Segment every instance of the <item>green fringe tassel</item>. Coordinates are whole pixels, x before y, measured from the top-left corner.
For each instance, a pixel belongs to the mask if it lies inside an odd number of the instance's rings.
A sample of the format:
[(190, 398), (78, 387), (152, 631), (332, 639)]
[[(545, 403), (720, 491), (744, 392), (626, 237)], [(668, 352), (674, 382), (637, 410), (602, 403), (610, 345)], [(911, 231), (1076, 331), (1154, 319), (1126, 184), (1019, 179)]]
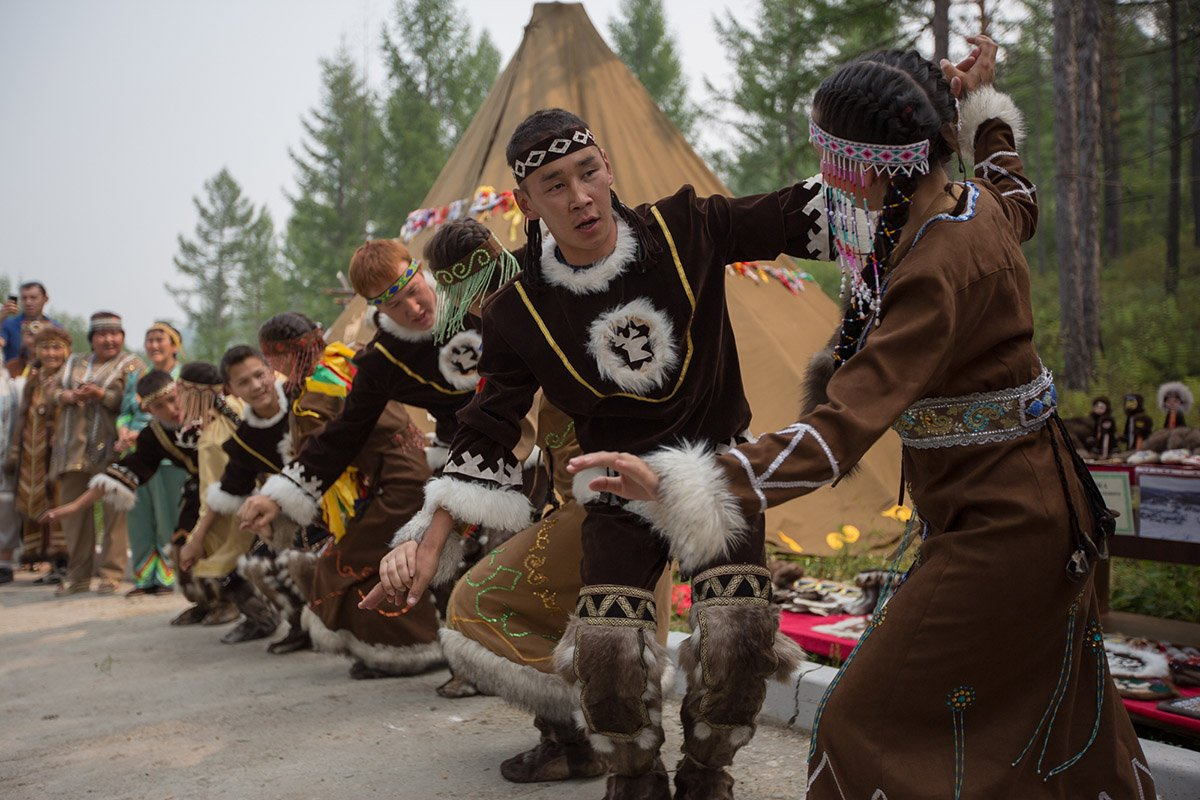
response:
[[(489, 289), (499, 288), (518, 274), (521, 265), (507, 249), (503, 249), (502, 254), (466, 279), (448, 286), (437, 283), (438, 306), (434, 327), (434, 338), (439, 345), (464, 329), (466, 317), (472, 305), (481, 299)], [(492, 283), (497, 271), (499, 271), (499, 281)]]

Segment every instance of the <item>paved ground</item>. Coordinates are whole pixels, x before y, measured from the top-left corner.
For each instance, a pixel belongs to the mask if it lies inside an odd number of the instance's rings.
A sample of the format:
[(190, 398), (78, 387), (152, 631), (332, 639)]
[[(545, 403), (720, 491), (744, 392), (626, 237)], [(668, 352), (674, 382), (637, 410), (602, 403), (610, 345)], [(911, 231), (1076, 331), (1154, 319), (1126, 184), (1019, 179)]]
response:
[[(500, 779), (497, 764), (535, 741), (527, 717), (494, 698), (444, 700), (432, 691), (447, 677), (443, 671), (413, 678), (361, 682), (347, 678), (348, 661), (310, 652), (272, 657), (261, 641), (230, 647), (216, 641), (226, 628), (171, 628), (166, 623), (185, 603), (177, 596), (128, 599), (87, 594), (59, 600), (24, 574), (0, 592), (0, 796), (9, 800), (98, 797), (106, 800), (170, 798), (332, 798), (422, 800), (437, 798), (601, 798), (602, 782), (514, 785)], [(808, 739), (794, 732), (765, 725), (734, 766), (739, 800), (793, 800), (802, 797), (802, 765)], [(669, 706), (666, 752), (673, 763), (680, 743), (677, 706)]]

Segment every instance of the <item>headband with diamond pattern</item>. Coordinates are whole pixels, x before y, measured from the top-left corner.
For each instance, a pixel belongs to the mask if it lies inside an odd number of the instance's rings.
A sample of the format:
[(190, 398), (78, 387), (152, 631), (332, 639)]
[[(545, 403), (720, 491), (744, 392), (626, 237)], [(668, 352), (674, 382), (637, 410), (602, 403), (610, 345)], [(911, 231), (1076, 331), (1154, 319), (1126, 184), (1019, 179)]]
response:
[(589, 129), (581, 127), (568, 129), (561, 134), (544, 139), (534, 144), (518, 155), (509, 166), (517, 182), (523, 181), (526, 176), (542, 166), (588, 146), (597, 145), (596, 139)]

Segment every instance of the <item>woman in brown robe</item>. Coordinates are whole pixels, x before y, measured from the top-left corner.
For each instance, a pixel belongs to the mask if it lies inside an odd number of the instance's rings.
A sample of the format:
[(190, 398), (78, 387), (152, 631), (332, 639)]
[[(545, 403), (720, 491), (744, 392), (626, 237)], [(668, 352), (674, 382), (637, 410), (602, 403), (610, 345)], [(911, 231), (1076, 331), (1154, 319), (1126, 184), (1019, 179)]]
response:
[[(953, 108), (952, 86), (916, 54), (885, 53), (867, 57), (837, 70), (815, 94), (812, 137), (822, 154), (832, 220), (850, 202), (883, 212), (866, 252), (856, 246), (851, 214), (836, 233), (845, 268), (853, 255), (870, 268), (847, 271), (855, 295), (832, 351), (817, 356), (829, 377), (825, 393), (795, 424), (720, 456), (696, 447), (663, 448), (642, 460), (626, 454), (595, 454), (575, 460), (573, 469), (608, 465), (620, 476), (593, 480), (592, 487), (646, 501), (658, 529), (669, 533), (705, 525), (723, 528), (727, 548), (761, 510), (838, 480), (890, 426), (903, 437), (903, 472), (920, 518), (912, 530), (921, 540), (916, 564), (871, 623), (819, 708), (808, 765), (808, 798), (977, 798), (1154, 797), (1153, 782), (1134, 732), (1107, 673), (1092, 567), (1103, 550), (1103, 524), (1091, 508), (1055, 412), (1054, 387), (1033, 346), (1028, 266), (1018, 246), (1036, 224), (1034, 194), (1015, 151), (1021, 122), (1012, 101), (987, 85), (972, 88), (960, 106), (960, 143), (984, 149), (986, 138), (1003, 137), (1008, 144), (976, 166), (977, 180), (951, 184), (942, 166), (952, 153), (942, 122)], [(878, 159), (882, 153), (912, 158), (921, 168), (891, 170)], [(980, 36), (980, 62), (991, 62), (996, 46)], [(962, 87), (974, 83), (972, 76), (949, 69)]]
[(55, 486), (48, 479), (51, 445), (54, 433), (55, 408), (49, 401), (49, 389), (56, 383), (60, 370), (71, 350), (70, 334), (56, 326), (47, 326), (40, 331), (34, 341), (35, 366), (30, 370), (23, 390), (18, 425), (8, 457), (8, 463), (17, 475), (16, 507), (23, 521), (23, 539), (22, 562), (27, 563), (51, 562), (52, 571), (38, 582), (60, 583), (67, 557), (66, 540), (58, 523), (48, 524), (38, 521), (41, 514), (56, 503)]

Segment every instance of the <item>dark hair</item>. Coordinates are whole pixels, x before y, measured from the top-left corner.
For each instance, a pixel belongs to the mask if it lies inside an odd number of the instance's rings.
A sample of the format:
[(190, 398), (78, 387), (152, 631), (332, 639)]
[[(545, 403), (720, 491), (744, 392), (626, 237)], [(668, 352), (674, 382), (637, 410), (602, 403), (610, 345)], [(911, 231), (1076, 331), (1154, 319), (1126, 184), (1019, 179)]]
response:
[(252, 358), (256, 358), (266, 364), (266, 360), (260, 351), (248, 345), (234, 345), (225, 352), (220, 360), (219, 369), (220, 380), (226, 384), (229, 382), (230, 372), (233, 367)]
[(148, 372), (140, 378), (138, 380), (135, 387), (138, 396), (143, 398), (148, 397), (159, 391), (173, 382), (173, 377), (167, 372), (155, 369)]
[(214, 365), (208, 362), (194, 361), (182, 365), (180, 372), (180, 379), (192, 383), (211, 386), (215, 386), (224, 383), (220, 370)]
[[(507, 144), (505, 153), (506, 163), (510, 164), (527, 149), (545, 139), (564, 134), (574, 128), (589, 127), (585, 121), (573, 113), (560, 108), (537, 110), (523, 120), (514, 131)], [(643, 272), (655, 263), (654, 259), (661, 251), (659, 244), (651, 235), (646, 222), (620, 200), (614, 191), (610, 190), (613, 208), (616, 214), (631, 227), (637, 242), (636, 270)], [(542, 285), (540, 266), (542, 251), (540, 221), (527, 219), (525, 223), (527, 242), (522, 262), (523, 282), (532, 288)]]
[(39, 281), (30, 281), (20, 284), (18, 291), (23, 291), (23, 290), (35, 287), (39, 289), (44, 296), (48, 297), (48, 294), (44, 285), (44, 284)]
[(305, 315), (298, 312), (289, 312), (278, 314), (270, 318), (261, 325), (258, 332), (260, 341), (267, 342), (282, 342), (297, 338), (313, 330), (318, 327), (317, 323)]
[[(954, 121), (956, 110), (949, 84), (938, 67), (915, 51), (884, 50), (867, 54), (839, 68), (822, 82), (814, 95), (813, 113), (822, 128), (837, 137), (873, 144), (906, 144), (923, 140), (930, 141), (930, 164), (944, 164), (955, 151), (942, 132), (942, 124)], [(885, 279), (899, 235), (909, 218), (912, 197), (918, 182), (918, 176), (899, 173), (889, 179), (872, 251), (881, 270), (864, 270), (863, 278), (873, 291)], [(852, 304), (846, 308), (834, 353), (835, 369), (859, 349), (867, 315)]]
[(443, 270), (455, 263), (490, 239), (492, 234), (488, 228), (474, 219), (466, 218), (445, 224), (438, 230), (424, 247), (425, 262), (433, 272)]

